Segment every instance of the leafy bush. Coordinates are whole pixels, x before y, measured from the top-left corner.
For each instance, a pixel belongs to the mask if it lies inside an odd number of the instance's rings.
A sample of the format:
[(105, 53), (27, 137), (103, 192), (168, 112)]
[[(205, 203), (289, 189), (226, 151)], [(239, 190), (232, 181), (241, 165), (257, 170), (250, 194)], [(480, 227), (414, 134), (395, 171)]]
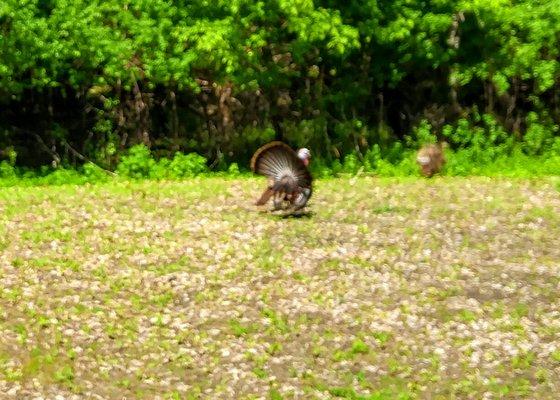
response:
[(240, 172), (239, 167), (237, 163), (233, 163), (228, 167), (228, 171), (227, 172), (229, 176), (235, 177), (240, 175)]
[[(67, 149), (69, 143), (105, 168), (115, 168), (122, 144), (143, 137), (169, 154), (178, 147), (219, 156), (214, 160), (224, 172), (231, 162), (245, 163), (256, 145), (279, 137), (293, 145), (310, 147), (330, 165), (335, 147), (341, 162), (334, 162), (332, 170), (357, 171), (355, 158), (377, 143), (382, 151), (376, 159), (357, 157), (366, 170), (374, 170), (379, 158), (398, 166), (407, 150), (432, 141), (444, 130), (454, 149), (474, 148), (462, 158), (490, 163), (512, 152), (513, 141), (524, 141), (524, 153), (543, 156), (555, 142), (560, 118), (557, 95), (560, 87), (559, 54), (560, 0), (540, 1), (531, 0), (462, 2), (447, 0), (428, 2), (419, 0), (323, 2), (193, 0), (184, 2), (130, 0), (125, 8), (119, 0), (96, 2), (82, 0), (0, 1), (0, 102), (11, 118), (0, 120), (0, 146), (18, 146), (20, 166), (29, 166), (54, 151), (65, 166), (76, 161)], [(120, 174), (134, 178), (169, 177), (167, 161), (157, 162), (144, 150), (136, 149), (121, 158)], [(180, 166), (171, 176), (188, 176), (201, 169)], [(44, 145), (36, 146), (36, 135)]]
[(87, 163), (82, 166), (83, 175), (87, 178), (88, 182), (101, 182), (105, 181), (109, 179), (109, 174), (96, 165), (90, 162)]
[(76, 170), (70, 169), (59, 168), (48, 174), (42, 177), (37, 180), (39, 184), (48, 185), (80, 184), (86, 183), (88, 180), (86, 176), (80, 173)]
[[(470, 119), (461, 119), (454, 125), (445, 125), (441, 132), (451, 146), (445, 150), (447, 162), (441, 175), (456, 176), (467, 176), (471, 175), (525, 177), (549, 175), (560, 175), (560, 137), (554, 136), (559, 128), (548, 121), (541, 122), (536, 116), (530, 117), (526, 135), (517, 141), (504, 130), (494, 117), (486, 114)], [(415, 158), (418, 146), (424, 143), (433, 143), (436, 138), (428, 121), (422, 121), (404, 141), (376, 143), (361, 153), (353, 152), (329, 162), (320, 155), (314, 157), (310, 167), (314, 178), (327, 178), (343, 174), (366, 174), (389, 177), (419, 176), (419, 170)], [(123, 155), (116, 169), (119, 176), (135, 179), (184, 179), (209, 172), (206, 159), (196, 153), (184, 154), (177, 151), (172, 159), (162, 158), (155, 160), (149, 149), (143, 145), (135, 145)], [(80, 169), (45, 167), (35, 171), (15, 167), (15, 154), (9, 153), (11, 158), (0, 162), (0, 186), (25, 185), (53, 185), (103, 182), (111, 179), (111, 174), (92, 163), (85, 163)], [(248, 171), (235, 162), (227, 164), (224, 158), (216, 174), (227, 177), (238, 177)]]
[(328, 165), (323, 159), (319, 158), (313, 160), (310, 165), (310, 169), (313, 176), (319, 178), (325, 178), (332, 177), (334, 173), (333, 168)]
[(5, 179), (11, 178), (15, 178), (16, 174), (15, 168), (9, 162), (4, 160), (0, 162), (0, 178)]
[(170, 177), (177, 178), (193, 177), (207, 171), (206, 158), (195, 153), (184, 154), (177, 152), (168, 167)]
[[(490, 114), (484, 114), (471, 119), (460, 119), (456, 125), (447, 125), (443, 127), (443, 135), (453, 148), (444, 150), (447, 161), (441, 174), (452, 176), (466, 176), (473, 175), (527, 177), (539, 175), (560, 175), (560, 138), (553, 135), (559, 129), (554, 125), (539, 123), (534, 115), (531, 119), (527, 133), (523, 139), (516, 142)], [(345, 156), (342, 161), (336, 160), (328, 167), (321, 163), (321, 168), (316, 167), (312, 170), (322, 178), (343, 173), (355, 174), (361, 170), (366, 173), (381, 176), (419, 176), (419, 170), (415, 158), (417, 148), (423, 144), (436, 142), (436, 138), (429, 123), (423, 120), (403, 142), (398, 141), (386, 146), (375, 144), (368, 149), (361, 158), (352, 153)], [(329, 171), (320, 171), (325, 168)]]
[(427, 120), (423, 119), (418, 126), (414, 127), (412, 131), (412, 135), (407, 137), (407, 145), (411, 147), (420, 147), (426, 144), (432, 144), (437, 142), (437, 137), (433, 134), (431, 125)]
[(152, 174), (156, 164), (149, 149), (144, 145), (135, 145), (129, 149), (127, 154), (122, 157), (117, 168), (117, 173), (123, 176), (135, 179), (148, 178)]
[(532, 112), (528, 114), (527, 120), (528, 124), (527, 130), (523, 138), (523, 147), (526, 153), (530, 155), (540, 155), (549, 150), (553, 152), (560, 150), (560, 138), (554, 136), (558, 131), (558, 125), (547, 126), (539, 122), (539, 119), (536, 113)]
[(123, 156), (117, 168), (117, 172), (123, 176), (135, 179), (149, 178), (156, 179), (178, 179), (195, 176), (207, 171), (206, 160), (205, 158), (195, 153), (185, 154), (179, 152), (175, 153), (174, 158), (170, 160), (165, 158), (156, 161), (147, 147), (143, 145), (136, 145), (131, 148), (127, 155)]
[(359, 170), (362, 165), (362, 164), (358, 158), (355, 154), (348, 154), (348, 155), (344, 157), (344, 161), (342, 165), (342, 171), (346, 173), (356, 174)]

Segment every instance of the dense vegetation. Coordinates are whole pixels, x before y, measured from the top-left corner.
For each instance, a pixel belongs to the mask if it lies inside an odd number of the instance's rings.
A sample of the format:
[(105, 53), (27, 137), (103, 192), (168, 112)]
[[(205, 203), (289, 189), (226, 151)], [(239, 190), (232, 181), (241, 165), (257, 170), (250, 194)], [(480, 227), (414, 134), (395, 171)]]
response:
[(524, 166), (530, 158), (540, 173), (554, 173), (559, 167), (560, 82), (559, 78), (560, 0), (506, 0), (464, 1), (438, 0), (348, 0), (189, 1), (139, 0), (121, 1), (7, 0), (0, 2), (0, 160), (4, 160), (0, 174), (9, 175), (13, 165), (35, 168), (44, 165), (77, 166), (89, 161), (114, 171), (126, 150), (139, 143), (148, 146), (157, 160), (161, 157), (172, 159), (177, 151), (202, 154), (210, 169), (225, 170), (233, 161), (244, 167), (252, 151), (260, 144), (275, 138), (310, 147), (316, 156), (316, 169), (355, 172), (361, 167), (384, 174), (393, 167), (402, 172), (414, 169), (408, 151), (422, 142), (445, 138), (456, 157), (451, 157), (449, 171), (454, 174), (483, 173), (486, 165), (506, 165), (511, 157)]

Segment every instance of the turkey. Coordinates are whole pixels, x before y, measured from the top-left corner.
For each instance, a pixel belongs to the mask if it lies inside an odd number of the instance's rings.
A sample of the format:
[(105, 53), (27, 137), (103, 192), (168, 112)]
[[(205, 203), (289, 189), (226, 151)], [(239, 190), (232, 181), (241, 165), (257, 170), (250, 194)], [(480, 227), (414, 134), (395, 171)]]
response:
[(256, 205), (265, 205), (271, 197), (273, 200), (274, 210), (284, 209), (285, 210), (296, 211), (305, 207), (312, 193), (312, 178), (308, 168), (311, 155), (309, 150), (305, 148), (301, 148), (296, 152), (285, 143), (278, 141), (273, 141), (263, 146), (256, 151), (251, 160), (251, 167), (252, 171), (258, 174), (266, 176), (269, 180), (268, 186), (256, 203)]
[(443, 152), (442, 144), (441, 143), (437, 144), (429, 144), (422, 147), (418, 152), (416, 160), (419, 165), (421, 169), (422, 174), (427, 177), (431, 177), (435, 174), (441, 171), (442, 167), (446, 162)]

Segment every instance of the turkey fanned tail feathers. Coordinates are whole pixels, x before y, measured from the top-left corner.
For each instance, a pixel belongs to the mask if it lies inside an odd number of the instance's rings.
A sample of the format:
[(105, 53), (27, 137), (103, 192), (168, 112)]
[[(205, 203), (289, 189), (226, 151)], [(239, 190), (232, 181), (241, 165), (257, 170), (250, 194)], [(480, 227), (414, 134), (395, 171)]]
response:
[(269, 180), (269, 185), (256, 204), (263, 205), (272, 197), (275, 209), (279, 209), (284, 201), (288, 201), (293, 207), (296, 210), (303, 208), (306, 204), (311, 195), (312, 178), (309, 171), (301, 159), (298, 157), (296, 152), (283, 142), (275, 141), (265, 145), (256, 151), (251, 161), (251, 167), (252, 171), (258, 174), (266, 176)]

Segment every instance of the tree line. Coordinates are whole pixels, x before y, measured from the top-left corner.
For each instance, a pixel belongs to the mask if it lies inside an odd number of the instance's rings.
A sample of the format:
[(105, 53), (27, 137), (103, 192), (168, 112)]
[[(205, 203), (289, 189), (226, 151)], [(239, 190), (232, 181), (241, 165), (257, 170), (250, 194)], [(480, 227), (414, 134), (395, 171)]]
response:
[(494, 146), (524, 140), (528, 152), (539, 154), (560, 143), (557, 132), (560, 121), (560, 0), (390, 0), (210, 0), (87, 0), (4, 0), (0, 5), (0, 159), (15, 158), (18, 165), (36, 167), (46, 164), (77, 165), (89, 159), (108, 169), (114, 168), (124, 150), (143, 143), (157, 156), (196, 152), (206, 157), (211, 168), (220, 169), (232, 162), (246, 163), (254, 149), (268, 140), (281, 139), (295, 146), (307, 146), (327, 164), (350, 154), (360, 158), (375, 146), (380, 153), (391, 154), (430, 136), (430, 140), (447, 140), (452, 148), (472, 146), (483, 140)]

